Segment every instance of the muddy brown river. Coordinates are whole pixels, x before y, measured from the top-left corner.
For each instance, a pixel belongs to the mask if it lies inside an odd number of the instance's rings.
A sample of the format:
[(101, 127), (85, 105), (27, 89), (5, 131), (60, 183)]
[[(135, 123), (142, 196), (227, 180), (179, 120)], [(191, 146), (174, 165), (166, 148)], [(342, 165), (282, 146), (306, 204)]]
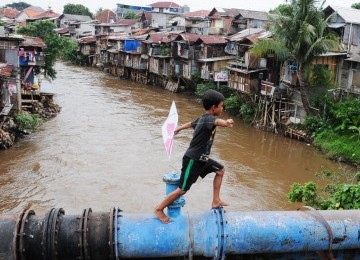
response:
[[(80, 214), (82, 209), (90, 207), (95, 211), (107, 211), (112, 207), (117, 206), (128, 212), (151, 212), (155, 204), (161, 201), (165, 194), (165, 186), (162, 180), (163, 174), (180, 170), (182, 156), (186, 149), (192, 134), (192, 130), (185, 130), (176, 136), (171, 159), (167, 158), (161, 136), (161, 127), (167, 116), (172, 100), (176, 102), (179, 115), (179, 123), (184, 123), (193, 119), (204, 112), (198, 100), (188, 95), (171, 93), (158, 87), (152, 87), (118, 79), (94, 68), (83, 68), (61, 63), (55, 66), (58, 73), (56, 80), (51, 83), (43, 82), (44, 87), (51, 88), (56, 93), (55, 100), (62, 108), (61, 113), (55, 118), (47, 122), (35, 133), (21, 140), (12, 149), (0, 151), (0, 213), (11, 212), (18, 213), (25, 207), (32, 207), (35, 211), (45, 212), (52, 207), (63, 207), (67, 213)], [(293, 182), (303, 183), (315, 179), (314, 173), (324, 167), (337, 170), (339, 165), (327, 159), (313, 147), (301, 142), (257, 130), (247, 125), (236, 117), (233, 129), (219, 128), (212, 150), (212, 157), (223, 163), (226, 169), (222, 190), (222, 199), (230, 204), (228, 211), (255, 210), (282, 210), (297, 209), (299, 205), (289, 204), (285, 196)], [(210, 209), (212, 194), (212, 181), (214, 174), (197, 182), (185, 197), (186, 203), (184, 210), (188, 212), (196, 212)], [(224, 117), (232, 116), (224, 113)]]

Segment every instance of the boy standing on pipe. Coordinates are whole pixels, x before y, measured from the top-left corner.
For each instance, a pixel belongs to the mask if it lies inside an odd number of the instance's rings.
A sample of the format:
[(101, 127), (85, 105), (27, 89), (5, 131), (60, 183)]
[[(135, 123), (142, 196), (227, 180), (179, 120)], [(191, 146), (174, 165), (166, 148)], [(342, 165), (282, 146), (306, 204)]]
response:
[(194, 130), (193, 137), (188, 148), (183, 157), (182, 164), (181, 175), (178, 188), (169, 194), (159, 205), (155, 207), (154, 212), (157, 218), (164, 223), (169, 223), (170, 219), (164, 212), (165, 208), (178, 198), (186, 193), (190, 188), (193, 183), (195, 183), (199, 176), (203, 178), (208, 174), (215, 171), (215, 175), (213, 183), (213, 195), (212, 208), (217, 208), (221, 206), (227, 206), (228, 204), (220, 199), (220, 190), (223, 176), (225, 171), (224, 166), (209, 157), (211, 148), (215, 135), (217, 126), (224, 127), (233, 127), (233, 119), (228, 119), (224, 120), (216, 117), (221, 116), (223, 109), (224, 96), (220, 93), (214, 90), (209, 90), (204, 93), (202, 101), (206, 113), (192, 122), (186, 123), (176, 128), (174, 132), (174, 136), (184, 129), (193, 128)]

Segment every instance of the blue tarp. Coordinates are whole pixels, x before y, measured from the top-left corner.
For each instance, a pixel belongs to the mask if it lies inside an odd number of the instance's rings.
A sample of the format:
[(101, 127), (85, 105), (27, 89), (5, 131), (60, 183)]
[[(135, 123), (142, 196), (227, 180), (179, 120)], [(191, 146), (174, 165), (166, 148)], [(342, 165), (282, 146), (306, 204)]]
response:
[(125, 40), (124, 49), (126, 51), (136, 51), (138, 47), (142, 46), (141, 45), (141, 42), (137, 40)]

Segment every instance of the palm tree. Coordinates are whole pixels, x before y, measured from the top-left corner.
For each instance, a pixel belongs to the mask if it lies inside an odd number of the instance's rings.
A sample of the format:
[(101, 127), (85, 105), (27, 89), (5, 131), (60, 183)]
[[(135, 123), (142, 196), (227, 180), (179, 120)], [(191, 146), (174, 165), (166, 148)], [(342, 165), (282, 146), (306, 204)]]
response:
[(287, 8), (270, 17), (271, 25), (270, 29), (273, 34), (273, 38), (268, 40), (262, 40), (257, 42), (253, 47), (251, 51), (254, 55), (263, 56), (271, 53), (280, 61), (284, 61), (290, 59), (294, 59), (299, 65), (297, 76), (297, 85), (299, 86), (305, 111), (309, 114), (312, 114), (305, 88), (308, 86), (309, 79), (312, 66), (312, 62), (317, 55), (324, 53), (330, 50), (338, 49), (339, 42), (336, 36), (328, 30), (327, 22), (322, 11), (325, 0), (319, 6), (317, 0), (291, 0)]

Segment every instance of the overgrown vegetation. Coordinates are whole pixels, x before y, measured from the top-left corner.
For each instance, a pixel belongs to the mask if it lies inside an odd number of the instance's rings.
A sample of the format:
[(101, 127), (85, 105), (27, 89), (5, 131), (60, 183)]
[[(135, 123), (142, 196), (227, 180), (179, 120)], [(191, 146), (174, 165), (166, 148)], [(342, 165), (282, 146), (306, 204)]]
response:
[(253, 121), (256, 110), (255, 105), (246, 95), (242, 96), (240, 94), (224, 85), (217, 85), (213, 83), (203, 83), (197, 85), (195, 94), (201, 98), (206, 90), (212, 89), (216, 90), (223, 94), (225, 98), (224, 105), (225, 109), (231, 113), (234, 114), (240, 115), (246, 123), (250, 123)]
[[(292, 202), (300, 202), (312, 207), (323, 210), (359, 209), (360, 209), (360, 172), (353, 174), (347, 173), (346, 171), (338, 172), (334, 172), (327, 169), (323, 169), (315, 175), (320, 178), (330, 180), (330, 183), (323, 188), (319, 188), (315, 182), (309, 182), (302, 185), (298, 183), (294, 183), (291, 187), (291, 191), (287, 195), (291, 203)], [(341, 178), (346, 180), (341, 180)]]
[(43, 119), (37, 114), (32, 114), (21, 112), (23, 113), (18, 113), (15, 117), (15, 121), (17, 124), (20, 130), (26, 132), (33, 132), (37, 130), (40, 125), (42, 125), (43, 121)]
[(307, 116), (302, 128), (313, 134), (313, 143), (330, 157), (337, 160), (348, 162), (360, 165), (360, 99), (354, 98), (339, 101), (333, 100), (329, 95), (321, 94), (314, 99), (314, 103), (320, 110), (321, 116)]

